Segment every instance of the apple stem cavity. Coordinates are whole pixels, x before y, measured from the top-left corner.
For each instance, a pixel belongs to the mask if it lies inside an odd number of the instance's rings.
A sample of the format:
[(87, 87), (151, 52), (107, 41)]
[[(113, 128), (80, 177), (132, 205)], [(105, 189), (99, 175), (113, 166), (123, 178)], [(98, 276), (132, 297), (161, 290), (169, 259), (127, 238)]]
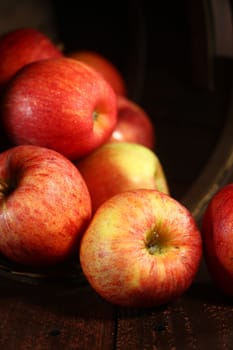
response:
[(95, 110), (93, 113), (93, 120), (96, 121), (98, 117), (98, 114)]
[(2, 200), (5, 196), (9, 194), (10, 190), (10, 189), (6, 181), (0, 178), (0, 200)]
[(145, 243), (147, 249), (149, 253), (149, 254), (153, 255), (156, 253), (162, 254), (163, 250), (161, 244), (161, 242), (159, 234), (155, 229), (153, 229), (147, 234), (146, 238)]

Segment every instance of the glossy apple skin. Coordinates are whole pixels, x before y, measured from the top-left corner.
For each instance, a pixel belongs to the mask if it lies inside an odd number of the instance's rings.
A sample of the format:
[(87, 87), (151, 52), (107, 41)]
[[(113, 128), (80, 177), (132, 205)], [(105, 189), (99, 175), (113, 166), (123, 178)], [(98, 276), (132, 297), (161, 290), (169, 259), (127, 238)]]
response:
[(87, 185), (92, 201), (93, 212), (95, 212), (101, 204), (112, 196), (120, 192), (140, 188), (144, 188), (157, 189), (165, 193), (169, 193), (168, 185), (165, 174), (160, 161), (156, 154), (149, 149), (139, 144), (124, 142), (120, 142), (116, 143), (106, 143), (86, 157), (75, 163), (82, 175)]
[(29, 145), (15, 146), (0, 154), (0, 198), (1, 202), (0, 215), (0, 252), (14, 262), (30, 266), (48, 266), (62, 261), (71, 256), (77, 248), (81, 235), (90, 221), (91, 213), (91, 200), (85, 182), (75, 166), (69, 160), (53, 150)]
[(97, 52), (88, 50), (81, 50), (79, 51), (74, 51), (67, 54), (68, 57), (78, 60), (87, 64), (99, 72), (110, 84), (114, 90), (117, 95), (123, 95), (123, 96), (127, 95), (127, 91), (126, 84), (122, 75), (118, 68), (108, 59), (101, 54)]
[(123, 306), (132, 307), (151, 307), (170, 302), (187, 291), (194, 279), (199, 267), (202, 254), (202, 245), (201, 236), (194, 219), (188, 210), (170, 196), (155, 190), (140, 189), (133, 191), (125, 192), (118, 194), (107, 201), (98, 209), (83, 236), (80, 245), (80, 258), (81, 266), (86, 277), (93, 289), (109, 302)]
[(0, 90), (5, 86), (13, 75), (22, 67), (27, 64), (38, 60), (50, 58), (55, 57), (60, 57), (64, 55), (61, 52), (51, 40), (44, 34), (36, 29), (32, 28), (20, 28), (3, 34), (0, 38)]
[(155, 151), (155, 128), (152, 121), (149, 116), (143, 108), (133, 101), (126, 97), (122, 96), (117, 96), (117, 123), (115, 128), (109, 140), (111, 142), (132, 142), (141, 144)]
[(211, 277), (218, 289), (224, 293), (231, 296), (233, 295), (233, 266), (232, 262), (233, 252), (233, 184), (228, 184), (223, 187), (213, 196), (208, 204), (203, 216), (202, 225), (202, 231), (205, 261)]
[(83, 63), (67, 58), (50, 59), (32, 63), (21, 69), (12, 80), (4, 96), (2, 103), (2, 120), (7, 134), (15, 145), (31, 144), (56, 150), (71, 160), (75, 160), (86, 155), (105, 142), (111, 134), (116, 124), (116, 96), (110, 85), (103, 79), (101, 75)]

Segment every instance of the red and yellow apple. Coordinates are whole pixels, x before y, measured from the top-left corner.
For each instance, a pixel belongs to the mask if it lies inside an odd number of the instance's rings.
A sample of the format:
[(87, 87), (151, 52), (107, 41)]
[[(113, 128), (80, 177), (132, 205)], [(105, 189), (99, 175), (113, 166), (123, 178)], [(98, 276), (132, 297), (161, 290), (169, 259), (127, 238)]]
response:
[(27, 64), (35, 61), (55, 57), (59, 57), (64, 55), (61, 52), (51, 40), (48, 36), (36, 29), (32, 28), (20, 28), (7, 32), (1, 35), (0, 40), (0, 90), (5, 86), (13, 75), (22, 67)]
[(48, 266), (65, 260), (75, 252), (80, 241), (81, 236), (89, 223), (91, 216), (91, 199), (86, 185), (82, 177), (73, 163), (59, 153), (49, 149), (30, 145), (24, 145), (11, 148), (0, 154), (0, 200), (1, 204), (0, 215), (0, 230), (1, 234), (0, 245), (0, 252), (11, 261), (21, 264), (35, 267)]
[(204, 254), (206, 264), (211, 277), (217, 288), (225, 294), (233, 297), (233, 266), (232, 262), (233, 252), (233, 184), (231, 183), (221, 188), (213, 195), (206, 208), (203, 216), (202, 225), (202, 230)]
[(82, 237), (80, 245), (80, 262), (83, 272), (91, 286), (98, 294), (111, 303), (129, 307), (151, 307), (170, 302), (185, 293), (192, 283), (198, 270), (202, 254), (202, 245), (201, 236), (194, 219), (189, 211), (182, 205), (167, 194), (155, 190), (139, 189), (138, 190), (122, 192), (112, 197), (100, 206)]
[(65, 57), (34, 62), (23, 67), (12, 79), (5, 93), (1, 103), (2, 119), (6, 133), (15, 145), (30, 144), (53, 149), (61, 153), (71, 160), (75, 160), (88, 154), (108, 140), (116, 124), (116, 96), (112, 88), (99, 73), (85, 64)]
[(119, 70), (110, 60), (101, 54), (97, 52), (89, 50), (77, 50), (67, 54), (67, 56), (73, 59), (83, 62), (87, 64), (102, 74), (104, 78), (108, 81), (114, 90), (117, 95), (126, 95), (127, 91), (126, 84), (121, 72)]
[(132, 142), (141, 144), (153, 150), (155, 149), (155, 128), (152, 121), (146, 111), (139, 105), (125, 96), (117, 96), (117, 123), (115, 128), (109, 140), (111, 142)]
[(75, 163), (82, 175), (87, 185), (92, 201), (93, 212), (95, 212), (102, 203), (112, 196), (120, 192), (140, 188), (157, 189), (168, 194), (169, 190), (165, 174), (158, 156), (150, 149), (140, 144), (125, 142), (119, 142), (117, 143), (106, 143), (90, 154), (79, 161)]

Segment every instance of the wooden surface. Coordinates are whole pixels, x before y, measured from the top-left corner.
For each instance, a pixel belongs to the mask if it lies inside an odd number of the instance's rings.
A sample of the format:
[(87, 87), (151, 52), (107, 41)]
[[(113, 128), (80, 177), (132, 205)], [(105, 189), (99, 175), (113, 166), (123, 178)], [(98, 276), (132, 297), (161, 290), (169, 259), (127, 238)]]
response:
[(85, 350), (93, 349), (97, 350), (120, 349), (124, 350), (147, 349), (169, 350), (174, 349), (208, 349), (221, 350), (232, 349), (232, 342), (233, 308), (232, 301), (221, 296), (213, 287), (210, 281), (206, 278), (195, 281), (189, 291), (174, 302), (159, 308), (141, 309), (130, 309), (116, 307), (107, 303), (88, 287), (50, 288), (1, 281), (0, 300), (1, 321), (0, 330), (0, 343), (1, 349), (13, 350), (17, 349), (28, 350), (75, 349)]
[[(45, 284), (29, 283), (23, 280), (19, 281), (5, 270), (0, 279), (0, 349), (7, 350), (131, 350), (233, 350), (233, 302), (216, 290), (211, 281), (203, 260), (199, 271), (190, 289), (181, 297), (169, 304), (158, 308), (142, 309), (132, 309), (117, 307), (104, 301), (85, 283), (81, 286), (76, 283)], [(197, 42), (192, 47), (189, 32), (190, 28), (184, 0), (173, 5), (168, 12), (168, 4), (160, 5), (158, 11), (152, 12), (145, 5), (147, 34), (147, 50), (146, 65), (141, 67), (134, 94), (150, 114), (155, 124), (157, 139), (157, 150), (165, 169), (171, 188), (172, 195), (183, 202), (194, 212), (199, 225), (204, 206), (198, 207), (199, 202), (208, 191), (233, 180), (233, 170), (231, 164), (233, 144), (230, 133), (233, 123), (232, 96), (232, 60), (214, 57), (211, 63), (211, 70), (214, 64), (214, 76), (211, 76), (211, 90), (209, 84), (209, 68), (205, 50), (202, 62), (197, 64)], [(205, 22), (200, 26), (193, 18), (191, 23), (192, 32), (196, 33), (197, 37), (206, 39)], [(121, 67), (123, 60), (121, 54), (115, 59)], [(47, 28), (47, 24), (38, 21), (38, 27)], [(141, 64), (145, 63), (145, 58), (143, 54), (138, 59)], [(199, 5), (202, 12), (203, 1), (196, 1)], [(193, 63), (197, 75), (193, 78)], [(26, 20), (20, 16), (21, 24)], [(207, 68), (208, 74), (201, 75)], [(68, 5), (67, 12), (72, 12)], [(11, 24), (6, 20), (6, 26)], [(64, 39), (62, 30), (60, 34)]]

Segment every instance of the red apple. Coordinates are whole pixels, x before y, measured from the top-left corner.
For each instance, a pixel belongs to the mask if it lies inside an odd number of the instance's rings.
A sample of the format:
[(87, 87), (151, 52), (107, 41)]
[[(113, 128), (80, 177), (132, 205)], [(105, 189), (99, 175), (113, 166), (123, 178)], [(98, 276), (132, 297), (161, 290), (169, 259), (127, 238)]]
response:
[(61, 153), (71, 160), (75, 160), (86, 155), (104, 143), (110, 136), (116, 124), (116, 95), (111, 87), (100, 74), (85, 64), (68, 58), (63, 57), (54, 59), (43, 60), (29, 64), (20, 70), (11, 81), (2, 101), (2, 119), (6, 132), (15, 145), (31, 144), (53, 149)]
[(80, 261), (83, 272), (90, 284), (96, 292), (109, 302), (123, 306), (132, 307), (151, 307), (170, 302), (187, 291), (193, 281), (199, 267), (202, 254), (202, 245), (200, 233), (193, 217), (187, 209), (170, 196), (155, 190), (140, 189), (138, 190), (119, 193), (107, 201), (98, 209), (81, 239), (80, 248)]
[(155, 149), (155, 129), (151, 119), (144, 109), (136, 103), (128, 98), (121, 96), (117, 96), (117, 123), (115, 128), (110, 138), (109, 142), (132, 142), (141, 144), (151, 149)]
[(50, 58), (55, 57), (59, 57), (63, 55), (53, 42), (44, 34), (36, 29), (32, 28), (19, 28), (12, 31), (2, 34), (0, 38), (0, 89), (2, 89), (14, 74), (22, 67), (27, 64), (38, 60)]
[(84, 62), (102, 74), (105, 79), (109, 82), (117, 95), (126, 95), (126, 84), (122, 75), (118, 68), (107, 58), (101, 54), (97, 52), (88, 50), (77, 50), (67, 54), (67, 56), (73, 59)]
[(208, 204), (203, 216), (202, 229), (204, 252), (205, 261), (211, 277), (218, 289), (228, 295), (233, 296), (233, 266), (232, 262), (233, 252), (233, 184), (227, 184), (214, 194)]
[(168, 194), (169, 191), (167, 181), (160, 160), (154, 152), (148, 148), (139, 144), (123, 142), (119, 142), (117, 143), (106, 143), (90, 154), (79, 161), (75, 162), (87, 185), (92, 201), (93, 212), (95, 212), (102, 203), (112, 196), (120, 192), (140, 188), (144, 188), (157, 189)]
[(24, 145), (11, 148), (0, 154), (0, 199), (1, 203), (0, 216), (0, 252), (12, 261), (29, 266), (46, 266), (60, 262), (71, 256), (77, 248), (80, 237), (90, 220), (91, 214), (91, 202), (87, 187), (82, 177), (73, 163), (59, 153), (49, 149), (31, 145)]

